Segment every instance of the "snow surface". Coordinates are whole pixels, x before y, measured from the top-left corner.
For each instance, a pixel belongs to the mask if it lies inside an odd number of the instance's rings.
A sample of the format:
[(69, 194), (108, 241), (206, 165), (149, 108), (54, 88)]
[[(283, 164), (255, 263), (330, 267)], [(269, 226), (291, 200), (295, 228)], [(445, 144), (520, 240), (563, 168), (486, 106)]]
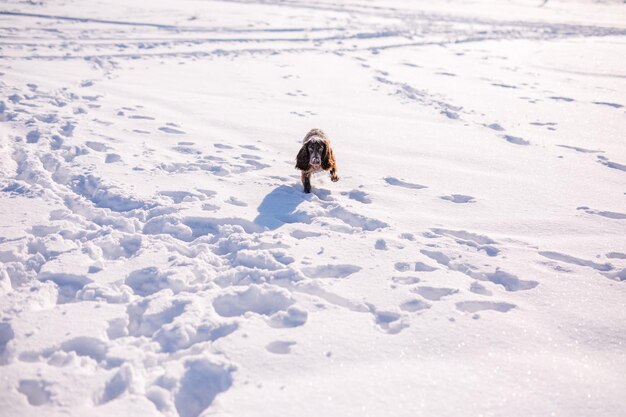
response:
[[(5, 1), (0, 4), (0, 416), (626, 416), (626, 358), (626, 6), (620, 1), (471, 0), (454, 2), (334, 0), (194, 1)], [(313, 127), (323, 128), (332, 140), (342, 180), (333, 184), (324, 172), (313, 179), (313, 194), (304, 195), (293, 163), (303, 136)]]

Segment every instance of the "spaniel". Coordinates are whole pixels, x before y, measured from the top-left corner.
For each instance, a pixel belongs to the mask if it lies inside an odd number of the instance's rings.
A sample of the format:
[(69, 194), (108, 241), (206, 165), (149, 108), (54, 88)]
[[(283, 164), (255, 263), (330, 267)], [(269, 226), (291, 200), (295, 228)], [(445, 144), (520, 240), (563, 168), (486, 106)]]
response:
[(336, 162), (333, 151), (330, 145), (330, 141), (323, 131), (319, 129), (313, 129), (308, 132), (303, 141), (303, 145), (297, 155), (296, 168), (302, 171), (301, 178), (305, 193), (310, 193), (311, 189), (310, 178), (312, 174), (323, 171), (329, 171), (332, 182), (338, 181)]

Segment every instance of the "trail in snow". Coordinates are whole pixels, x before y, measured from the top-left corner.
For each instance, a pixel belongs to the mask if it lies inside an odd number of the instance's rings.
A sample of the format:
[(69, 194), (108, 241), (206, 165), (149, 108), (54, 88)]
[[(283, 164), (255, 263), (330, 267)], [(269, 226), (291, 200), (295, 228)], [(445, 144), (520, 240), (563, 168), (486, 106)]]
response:
[[(206, 415), (526, 415), (530, 414), (623, 415), (624, 340), (626, 260), (624, 192), (624, 68), (619, 59), (624, 49), (623, 5), (552, 1), (540, 9), (530, 4), (486, 5), (373, 4), (293, 1), (128, 4), (112, 1), (100, 4), (6, 4), (0, 12), (0, 285), (0, 415), (140, 415), (195, 417)], [(312, 195), (303, 195), (293, 163), (302, 136), (312, 127), (323, 127), (332, 138), (343, 179), (337, 184), (317, 177)]]

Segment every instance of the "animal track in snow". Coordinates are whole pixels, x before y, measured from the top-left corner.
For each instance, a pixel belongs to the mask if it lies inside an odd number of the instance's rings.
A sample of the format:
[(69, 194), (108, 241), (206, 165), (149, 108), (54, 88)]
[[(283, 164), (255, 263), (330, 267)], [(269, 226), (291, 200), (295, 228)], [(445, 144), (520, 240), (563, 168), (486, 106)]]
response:
[(394, 283), (404, 285), (413, 285), (418, 283), (422, 280), (418, 277), (408, 276), (407, 277), (399, 276), (401, 277), (395, 276), (391, 278)]
[(367, 305), (369, 310), (374, 316), (375, 323), (379, 329), (388, 334), (397, 334), (405, 328), (409, 326), (403, 319), (403, 315), (397, 312), (393, 311), (389, 311), (377, 309), (374, 305), (368, 303)]
[(397, 186), (410, 189), (419, 189), (428, 188), (425, 186), (413, 183), (406, 182), (402, 180), (398, 179), (394, 177), (385, 177), (384, 179), (388, 184), (393, 186)]
[(27, 134), (26, 139), (27, 143), (33, 144), (38, 142), (39, 141), (41, 137), (41, 133), (39, 131), (35, 130), (33, 131), (31, 131)]
[(247, 207), (248, 205), (246, 202), (242, 201), (237, 198), (233, 196), (232, 196), (223, 202), (233, 205), (243, 207)]
[(438, 301), (442, 298), (459, 292), (457, 289), (437, 287), (420, 286), (413, 290), (414, 292), (427, 299), (433, 301)]
[(492, 239), (484, 235), (481, 235), (463, 230), (454, 230), (438, 228), (432, 228), (431, 231), (438, 235), (447, 235), (466, 241), (472, 241), (478, 244), (482, 245), (486, 245), (495, 244), (496, 242)]
[(615, 108), (620, 108), (624, 107), (623, 105), (616, 103), (606, 102), (594, 101), (593, 104), (604, 106), (607, 106)]
[(561, 253), (549, 251), (540, 251), (538, 254), (549, 259), (576, 265), (589, 267), (594, 269), (598, 271), (607, 272), (612, 270), (613, 266), (609, 263), (601, 264), (567, 255)]
[(500, 124), (496, 123), (493, 123), (485, 126), (488, 128), (497, 131), (505, 131), (505, 130)]
[(91, 149), (97, 152), (104, 152), (110, 149), (106, 144), (100, 142), (94, 141), (87, 141), (86, 140), (85, 145)]
[(246, 290), (233, 292), (233, 293), (221, 295), (214, 299), (213, 306), (216, 312), (223, 317), (230, 317), (241, 316), (248, 312), (252, 312), (261, 315), (270, 316), (278, 312), (283, 311), (290, 307), (294, 302), (290, 295), (286, 290), (279, 288), (272, 289), (267, 286), (251, 285)]
[(86, 285), (93, 281), (85, 276), (62, 273), (40, 273), (37, 279), (43, 282), (48, 281), (54, 282), (58, 288), (58, 298), (57, 303), (61, 304), (74, 301), (76, 297), (76, 293), (82, 289)]
[(0, 323), (0, 366), (4, 364), (5, 360), (4, 355), (6, 350), (6, 346), (12, 341), (15, 336), (13, 329), (9, 323)]
[(284, 311), (280, 311), (274, 314), (269, 318), (268, 323), (271, 327), (278, 328), (289, 328), (294, 327), (301, 326), (307, 322), (308, 316), (308, 312), (302, 309), (295, 306), (290, 306)]
[(318, 237), (322, 235), (321, 233), (317, 232), (308, 231), (300, 230), (294, 230), (289, 234), (293, 237), (300, 240), (312, 237)]
[(583, 210), (587, 213), (590, 214), (597, 215), (608, 218), (617, 220), (621, 220), (626, 219), (626, 214), (624, 213), (596, 210), (591, 209), (588, 207), (584, 206), (582, 207), (578, 207), (577, 210)]
[(304, 273), (308, 276), (312, 278), (344, 278), (357, 272), (361, 270), (361, 267), (353, 265), (345, 264), (334, 265), (328, 264), (329, 265), (324, 265), (312, 267), (306, 267), (302, 269)]
[(51, 394), (46, 385), (43, 381), (34, 380), (30, 380), (21, 380), (17, 389), (17, 391), (25, 395), (29, 404), (35, 406), (41, 406), (45, 404), (50, 402), (51, 398)]
[(421, 253), (433, 259), (440, 264), (448, 267), (449, 270), (460, 272), (472, 278), (484, 281), (489, 281), (502, 286), (508, 291), (513, 291), (528, 290), (536, 287), (539, 283), (533, 280), (523, 280), (512, 274), (498, 268), (493, 272), (490, 273), (477, 271), (474, 266), (464, 263), (453, 263), (448, 256), (441, 252), (437, 251), (421, 250)]
[(231, 374), (235, 369), (231, 366), (223, 365), (218, 363), (214, 363), (206, 359), (194, 359), (185, 362), (185, 373), (179, 384), (175, 397), (175, 404), (179, 417), (198, 417), (205, 409), (209, 407), (218, 394), (229, 389), (233, 382)]
[(121, 158), (119, 154), (110, 153), (112, 154), (107, 154), (105, 159), (105, 163), (109, 164), (110, 163), (120, 162)]
[(177, 285), (176, 281), (171, 278), (172, 272), (164, 272), (156, 267), (149, 267), (131, 272), (125, 279), (125, 284), (133, 289), (134, 293), (139, 295), (145, 297), (167, 288), (180, 288), (180, 284)]
[(266, 351), (276, 354), (287, 354), (291, 352), (291, 347), (297, 343), (293, 341), (274, 341), (269, 343), (266, 347)]
[(189, 155), (201, 155), (202, 153), (201, 151), (197, 149), (192, 146), (186, 145), (180, 145), (180, 142), (179, 145), (173, 147), (172, 149), (177, 152), (182, 154)]
[(385, 240), (383, 239), (377, 239), (375, 243), (375, 249), (380, 250), (388, 250), (388, 246)]
[(401, 310), (409, 312), (413, 312), (422, 311), (430, 308), (431, 306), (430, 304), (422, 300), (417, 299), (413, 299), (413, 300), (406, 301), (401, 304), (400, 307)]
[(470, 286), (470, 291), (474, 293), (487, 296), (491, 296), (492, 292), (479, 283), (477, 282), (473, 282)]
[(511, 89), (517, 89), (518, 87), (514, 85), (505, 84), (501, 83), (491, 83), (491, 85), (502, 88)]
[(505, 313), (516, 307), (516, 305), (504, 302), (480, 301), (463, 301), (456, 303), (456, 308), (462, 312), (475, 313), (480, 311), (491, 310)]
[(187, 133), (181, 130), (165, 126), (167, 127), (159, 127), (158, 130), (170, 134), (183, 134)]
[(492, 245), (496, 243), (496, 242), (488, 237), (465, 231), (457, 231), (445, 229), (433, 228), (431, 230), (434, 235), (454, 237), (456, 243), (474, 248), (478, 251), (483, 251), (490, 257), (496, 256), (500, 253), (499, 249)]
[(105, 404), (117, 398), (131, 387), (133, 376), (133, 368), (128, 364), (123, 364), (118, 370), (107, 382), (103, 391), (96, 396), (95, 402), (100, 405)]
[(142, 120), (155, 120), (155, 118), (150, 116), (140, 115), (132, 115), (128, 116), (129, 119)]
[(371, 198), (369, 196), (366, 192), (359, 190), (353, 190), (349, 192), (343, 192), (340, 194), (344, 195), (348, 195), (349, 198), (360, 202), (366, 204), (371, 204), (372, 202)]
[(466, 195), (458, 194), (453, 194), (451, 195), (441, 196), (440, 198), (444, 200), (450, 201), (454, 203), (474, 203), (475, 201), (474, 197)]
[(107, 350), (107, 344), (102, 340), (92, 337), (81, 336), (62, 342), (60, 348), (66, 352), (74, 352), (76, 355), (88, 357), (98, 362), (102, 361), (105, 358)]
[(165, 325), (172, 322), (175, 318), (181, 315), (190, 301), (181, 299), (172, 299), (172, 292), (168, 290), (139, 300), (128, 305), (127, 309), (128, 319), (128, 334), (135, 336), (142, 336), (151, 337)]
[(507, 142), (518, 145), (528, 145), (531, 143), (530, 142), (520, 137), (518, 137), (510, 135), (506, 135), (502, 136)]
[(555, 122), (531, 122), (528, 124), (535, 126), (544, 127), (548, 130), (552, 131), (556, 131), (557, 129), (556, 127), (557, 123)]
[(557, 146), (565, 148), (574, 150), (578, 152), (585, 153), (602, 153), (605, 151), (597, 150), (592, 150), (580, 147), (575, 146), (563, 145), (555, 145)]
[(552, 96), (550, 97), (547, 98), (557, 101), (570, 102), (576, 101), (573, 98), (557, 96)]
[(402, 272), (411, 271), (425, 272), (429, 272), (437, 270), (437, 268), (428, 265), (421, 262), (410, 263), (406, 262), (396, 262), (393, 267), (398, 271)]
[(615, 169), (626, 172), (626, 165), (614, 162), (603, 156), (599, 155), (596, 157), (598, 158), (598, 162), (610, 168)]
[(184, 191), (160, 191), (159, 194), (170, 198), (175, 204), (179, 204), (183, 202), (196, 201), (203, 198), (198, 195), (190, 192)]
[(222, 149), (233, 149), (233, 147), (229, 145), (225, 144), (217, 143), (213, 145), (215, 148)]

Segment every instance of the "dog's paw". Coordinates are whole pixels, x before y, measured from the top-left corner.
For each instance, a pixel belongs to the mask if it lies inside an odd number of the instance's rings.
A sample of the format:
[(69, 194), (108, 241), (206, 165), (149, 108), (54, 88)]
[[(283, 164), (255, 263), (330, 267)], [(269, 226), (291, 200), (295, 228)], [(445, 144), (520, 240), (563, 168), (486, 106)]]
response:
[(332, 178), (331, 176), (331, 181), (334, 182), (335, 182), (339, 181), (339, 177), (337, 176), (333, 176)]

